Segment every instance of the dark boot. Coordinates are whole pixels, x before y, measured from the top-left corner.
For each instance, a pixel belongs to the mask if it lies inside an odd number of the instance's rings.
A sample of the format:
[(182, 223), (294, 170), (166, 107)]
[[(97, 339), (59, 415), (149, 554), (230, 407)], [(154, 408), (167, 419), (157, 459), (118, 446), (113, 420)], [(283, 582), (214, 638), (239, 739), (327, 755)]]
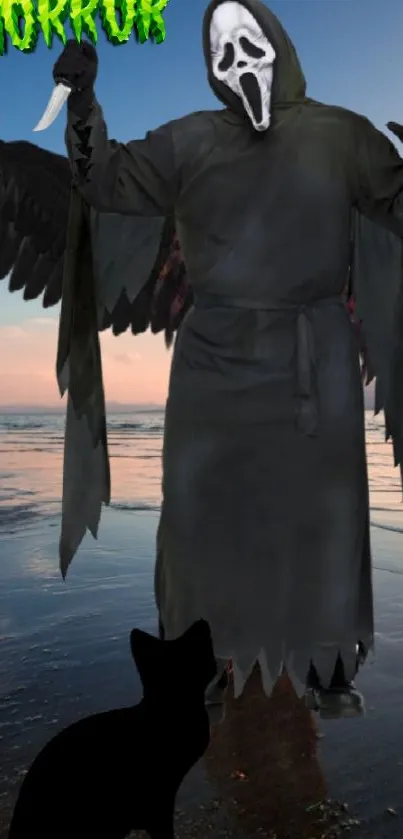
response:
[[(362, 716), (365, 712), (365, 705), (363, 695), (356, 690), (354, 682), (348, 682), (345, 678), (343, 663), (339, 655), (330, 685), (327, 689), (322, 687), (315, 667), (311, 664), (307, 680), (307, 688), (305, 697), (306, 705), (310, 710), (319, 712), (320, 717), (327, 719), (348, 718)], [(363, 646), (360, 642), (357, 646), (356, 675), (366, 656)]]

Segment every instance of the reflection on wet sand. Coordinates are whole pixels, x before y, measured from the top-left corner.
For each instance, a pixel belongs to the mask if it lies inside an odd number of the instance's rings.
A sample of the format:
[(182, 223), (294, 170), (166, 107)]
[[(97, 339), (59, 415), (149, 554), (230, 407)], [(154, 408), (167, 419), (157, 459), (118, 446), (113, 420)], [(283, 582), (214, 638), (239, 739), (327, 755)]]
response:
[(337, 836), (337, 826), (349, 819), (344, 808), (329, 800), (325, 778), (318, 762), (318, 731), (314, 717), (305, 707), (304, 700), (297, 697), (291, 682), (286, 674), (279, 679), (269, 700), (262, 689), (259, 667), (256, 666), (241, 697), (235, 700), (231, 691), (228, 699), (226, 718), (214, 731), (208, 753), (205, 759), (208, 776), (222, 799), (228, 803), (234, 817), (248, 836), (260, 829), (261, 835), (283, 839), (294, 837), (302, 839), (330, 839)]

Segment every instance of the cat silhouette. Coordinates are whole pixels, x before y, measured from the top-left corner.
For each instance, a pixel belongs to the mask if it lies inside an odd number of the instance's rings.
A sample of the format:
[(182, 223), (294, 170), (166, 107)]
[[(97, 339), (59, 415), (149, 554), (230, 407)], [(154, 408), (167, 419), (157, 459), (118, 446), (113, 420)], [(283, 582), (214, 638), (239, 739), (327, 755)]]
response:
[(206, 750), (210, 739), (209, 721), (204, 702), (205, 689), (217, 673), (208, 623), (200, 619), (177, 640), (163, 641), (137, 629), (132, 630), (130, 637), (131, 651), (143, 685), (143, 699), (136, 706), (111, 710), (86, 717), (65, 728), (47, 744), (35, 759), (23, 781), (15, 807), (8, 835), (9, 839), (108, 839), (123, 839), (133, 830), (146, 830), (152, 839), (174, 839), (174, 811), (177, 792), (184, 777)]

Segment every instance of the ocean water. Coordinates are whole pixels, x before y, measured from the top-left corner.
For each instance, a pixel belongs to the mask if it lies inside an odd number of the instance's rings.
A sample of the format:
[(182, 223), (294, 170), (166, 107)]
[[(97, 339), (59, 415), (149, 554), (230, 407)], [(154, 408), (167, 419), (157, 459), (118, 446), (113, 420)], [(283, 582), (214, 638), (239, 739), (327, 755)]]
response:
[[(61, 506), (60, 502), (63, 450), (64, 416), (58, 414), (34, 415), (0, 414), (0, 538), (21, 532), (21, 528), (44, 521), (58, 523)], [(112, 475), (112, 496), (111, 509), (130, 513), (142, 511), (159, 512), (161, 499), (161, 455), (164, 417), (163, 410), (152, 410), (108, 415), (108, 433)], [(375, 417), (371, 411), (366, 411), (366, 434), (369, 471), (372, 525), (403, 532), (403, 509), (399, 470), (394, 468), (391, 442), (385, 442), (383, 414)]]
[[(58, 528), (60, 521), (64, 423), (64, 416), (55, 414), (42, 415), (0, 414), (0, 579), (30, 572), (13, 559), (4, 557), (4, 542), (7, 538), (10, 555), (18, 552), (19, 539), (45, 526)], [(162, 410), (132, 412), (108, 415), (108, 432), (112, 479), (112, 501), (109, 510), (105, 511), (101, 526), (101, 544), (105, 521), (111, 511), (125, 512), (132, 521), (134, 513), (159, 513), (161, 500), (161, 457), (164, 415)], [(383, 414), (375, 417), (371, 411), (366, 411), (366, 432), (370, 487), (371, 523), (377, 528), (403, 532), (403, 509), (399, 470), (394, 468), (391, 442), (385, 442)], [(74, 559), (74, 573), (80, 573), (81, 556)], [(30, 562), (31, 567), (38, 549), (35, 546)], [(57, 555), (53, 559), (54, 571), (57, 572)], [(39, 557), (35, 569), (40, 573)]]
[[(34, 415), (0, 414), (0, 529), (9, 528), (15, 522), (29, 521), (38, 518), (60, 516), (60, 503), (64, 428), (64, 415)], [(112, 508), (130, 510), (158, 510), (160, 502), (160, 461), (164, 416), (162, 410), (132, 414), (108, 415), (108, 434), (112, 466), (113, 496)]]
[(70, 569), (66, 582), (62, 581), (58, 567), (58, 549), (63, 451), (64, 417), (57, 415), (0, 415), (0, 836), (2, 809), (20, 780), (27, 763), (54, 731), (85, 714), (138, 701), (141, 688), (129, 652), (129, 634), (134, 625), (155, 633), (156, 621), (152, 584), (154, 543), (161, 499), (161, 453), (163, 426), (163, 412), (109, 415), (109, 440), (112, 474), (113, 503), (103, 513), (98, 542), (87, 536)]
[[(103, 513), (98, 542), (87, 536), (63, 583), (58, 568), (58, 549), (64, 420), (61, 415), (0, 415), (0, 769), (0, 806), (12, 799), (28, 762), (55, 730), (84, 714), (137, 701), (141, 690), (130, 656), (128, 642), (130, 629), (136, 625), (154, 633), (157, 627), (153, 595), (154, 543), (161, 499), (161, 459), (163, 416), (161, 410), (128, 414), (111, 414), (108, 418), (112, 481), (112, 505)], [(399, 470), (393, 467), (391, 444), (385, 443), (382, 417), (366, 416), (372, 526), (384, 546), (387, 535), (403, 533), (403, 509)], [(390, 570), (403, 575), (403, 563), (395, 549)]]

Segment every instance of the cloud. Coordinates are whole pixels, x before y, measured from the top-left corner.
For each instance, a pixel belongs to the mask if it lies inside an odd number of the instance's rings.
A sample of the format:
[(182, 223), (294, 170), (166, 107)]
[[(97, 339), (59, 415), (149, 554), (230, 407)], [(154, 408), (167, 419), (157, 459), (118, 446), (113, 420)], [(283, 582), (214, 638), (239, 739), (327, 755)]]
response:
[[(55, 372), (55, 364), (57, 348), (57, 330), (49, 327), (56, 325), (56, 319), (43, 317), (39, 315), (20, 324), (0, 326), (0, 404), (60, 404)], [(135, 338), (130, 334), (117, 337), (111, 334), (100, 333), (105, 391), (108, 400), (123, 403), (132, 401), (163, 403), (166, 397), (171, 355), (166, 352), (163, 339), (148, 333)], [(46, 319), (46, 325), (41, 322)]]
[(112, 360), (120, 364), (126, 365), (127, 366), (131, 365), (132, 361), (132, 358), (127, 354), (120, 354), (112, 357)]
[(20, 324), (0, 325), (0, 335), (2, 339), (16, 341), (14, 340), (23, 339), (25, 340), (34, 333), (37, 335), (38, 326), (41, 330), (46, 329), (55, 329), (58, 324), (57, 318), (36, 317), (25, 320)]
[(29, 325), (49, 327), (55, 328), (58, 324), (58, 319), (53, 317), (37, 317), (29, 319), (26, 323), (29, 327)]
[(26, 331), (22, 327), (15, 325), (8, 326), (0, 326), (0, 335), (6, 342), (7, 340), (14, 341), (26, 337)]
[(137, 352), (127, 352), (118, 354), (112, 353), (109, 347), (106, 352), (103, 353), (103, 358), (108, 359), (109, 363), (116, 363), (120, 365), (132, 366), (134, 362), (141, 360), (142, 356)]

